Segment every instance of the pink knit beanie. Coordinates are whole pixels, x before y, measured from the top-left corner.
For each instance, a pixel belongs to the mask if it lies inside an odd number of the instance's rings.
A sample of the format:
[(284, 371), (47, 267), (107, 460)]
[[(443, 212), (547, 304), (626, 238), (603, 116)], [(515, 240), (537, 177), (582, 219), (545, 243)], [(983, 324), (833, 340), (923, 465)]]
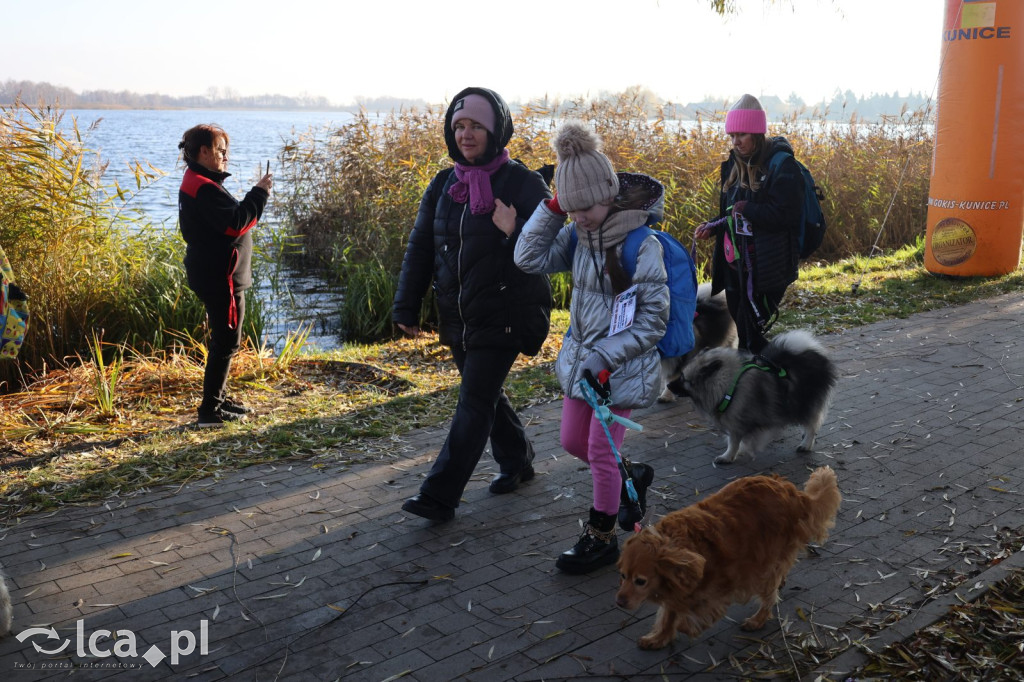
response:
[(766, 134), (767, 130), (766, 114), (757, 98), (749, 94), (744, 94), (730, 109), (727, 114), (725, 124), (725, 130), (727, 134), (739, 133)]
[(451, 120), (452, 130), (458, 120), (469, 118), (480, 124), (493, 135), (495, 126), (495, 111), (488, 99), (478, 94), (470, 94), (455, 103)]

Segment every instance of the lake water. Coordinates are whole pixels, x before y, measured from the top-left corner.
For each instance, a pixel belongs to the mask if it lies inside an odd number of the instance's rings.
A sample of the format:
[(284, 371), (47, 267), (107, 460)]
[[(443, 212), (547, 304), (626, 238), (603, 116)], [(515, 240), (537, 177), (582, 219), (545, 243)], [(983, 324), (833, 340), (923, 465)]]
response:
[[(64, 122), (70, 125), (70, 116), (76, 120), (86, 146), (99, 154), (102, 161), (108, 164), (105, 177), (108, 181), (116, 179), (123, 189), (132, 190), (137, 185), (129, 166), (136, 159), (168, 173), (135, 195), (126, 206), (144, 211), (148, 222), (177, 230), (177, 193), (184, 167), (180, 164), (177, 146), (184, 131), (199, 123), (214, 123), (226, 130), (230, 137), (229, 171), (233, 174), (225, 182), (225, 187), (237, 198), (244, 196), (270, 161), (272, 172), (279, 167), (278, 156), (283, 143), (293, 135), (349, 121), (353, 115), (344, 112), (280, 111), (151, 110), (69, 110)], [(274, 281), (275, 291), (265, 283), (258, 290), (261, 299), (268, 304), (265, 343), (279, 349), (288, 332), (307, 322), (315, 323), (308, 344), (325, 350), (341, 346), (338, 310), (340, 292), (313, 272), (298, 272), (270, 263), (254, 263), (257, 282)], [(282, 188), (283, 174), (276, 174), (275, 187), (259, 227), (265, 235), (279, 226), (274, 210), (274, 195)], [(275, 309), (272, 302), (282, 300), (290, 302)]]

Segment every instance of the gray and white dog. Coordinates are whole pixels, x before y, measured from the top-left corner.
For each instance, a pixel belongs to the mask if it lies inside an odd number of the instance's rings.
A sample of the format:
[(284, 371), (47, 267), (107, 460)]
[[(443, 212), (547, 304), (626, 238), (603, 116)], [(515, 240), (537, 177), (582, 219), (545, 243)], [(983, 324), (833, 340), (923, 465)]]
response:
[(681, 388), (678, 384), (684, 366), (703, 350), (718, 347), (737, 348), (738, 340), (736, 326), (729, 312), (724, 291), (712, 296), (710, 282), (698, 286), (696, 301), (696, 312), (693, 323), (694, 341), (694, 348), (685, 355), (672, 358), (662, 358), (661, 366), (662, 378), (662, 391), (658, 402), (673, 402), (676, 398), (676, 392), (672, 388)]
[(732, 463), (739, 457), (754, 458), (779, 431), (789, 425), (803, 425), (805, 432), (797, 451), (810, 451), (826, 414), (832, 392), (838, 380), (838, 370), (823, 347), (810, 332), (799, 330), (781, 334), (773, 339), (757, 358), (747, 351), (723, 348), (711, 349), (700, 354), (683, 368), (683, 388), (699, 409), (706, 413), (727, 434), (727, 450), (715, 459), (715, 463)]
[(3, 636), (10, 632), (13, 616), (13, 609), (8, 589), (2, 572), (0, 572), (0, 636)]

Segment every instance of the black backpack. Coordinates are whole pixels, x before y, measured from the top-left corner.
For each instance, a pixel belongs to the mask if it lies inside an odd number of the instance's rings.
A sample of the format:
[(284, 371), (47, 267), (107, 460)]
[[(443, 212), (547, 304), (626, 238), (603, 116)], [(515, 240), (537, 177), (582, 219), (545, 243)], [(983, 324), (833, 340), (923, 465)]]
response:
[(801, 259), (808, 258), (821, 245), (827, 226), (820, 202), (824, 199), (824, 194), (805, 165), (797, 160), (790, 153), (781, 151), (775, 153), (770, 160), (768, 166), (769, 174), (773, 173), (787, 157), (795, 160), (801, 172), (805, 186), (805, 194), (799, 238), (799, 255)]

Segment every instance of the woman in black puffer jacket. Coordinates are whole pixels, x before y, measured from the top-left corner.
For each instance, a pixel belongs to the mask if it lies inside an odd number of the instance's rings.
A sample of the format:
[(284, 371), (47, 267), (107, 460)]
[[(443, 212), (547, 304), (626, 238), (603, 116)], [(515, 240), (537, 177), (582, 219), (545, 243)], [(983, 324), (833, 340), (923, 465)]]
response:
[[(777, 316), (779, 305), (788, 286), (798, 278), (799, 242), (805, 188), (791, 145), (782, 137), (766, 138), (766, 116), (757, 99), (745, 94), (727, 113), (725, 128), (734, 143), (729, 158), (721, 165), (720, 219), (699, 225), (695, 234), (699, 238), (717, 237), (712, 263), (712, 293), (725, 289), (729, 309), (736, 323), (740, 346), (758, 354), (767, 344), (765, 335)], [(769, 165), (776, 154), (784, 154), (774, 171), (769, 172)], [(731, 214), (733, 227), (731, 231), (723, 218)]]
[(503, 384), (518, 354), (535, 355), (548, 334), (551, 298), (547, 276), (524, 274), (513, 262), (514, 248), (522, 227), (539, 203), (551, 196), (541, 175), (510, 159), (506, 146), (514, 132), (510, 112), (501, 97), (489, 89), (470, 87), (455, 96), (445, 115), (444, 134), (449, 153), (456, 165), (437, 174), (423, 196), (405, 254), (393, 311), (393, 322), (408, 335), (418, 335), (421, 304), (432, 280), (438, 306), (441, 342), (450, 346), (462, 379), (458, 403), (448, 436), (419, 494), (405, 502), (403, 510), (434, 520), (450, 520), (489, 438), (500, 472), (490, 483), (491, 493), (506, 494), (533, 477), (533, 451), (522, 425), (503, 391)]

